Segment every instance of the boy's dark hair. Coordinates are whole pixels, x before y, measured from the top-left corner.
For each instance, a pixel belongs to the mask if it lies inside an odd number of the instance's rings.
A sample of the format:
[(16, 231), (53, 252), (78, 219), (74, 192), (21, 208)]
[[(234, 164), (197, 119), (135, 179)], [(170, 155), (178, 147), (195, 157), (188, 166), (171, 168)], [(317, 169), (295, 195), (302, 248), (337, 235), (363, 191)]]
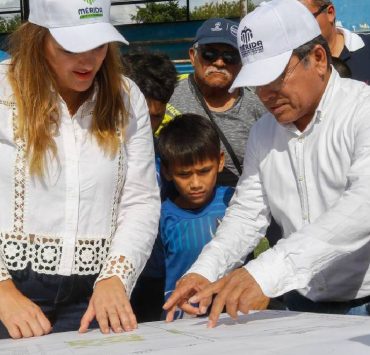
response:
[(125, 75), (134, 81), (138, 86), (146, 98), (156, 100), (164, 103), (168, 102), (174, 91), (175, 86), (177, 82), (177, 72), (174, 65), (166, 54), (158, 52), (152, 52), (141, 50), (136, 50), (122, 55), (121, 57)]
[(352, 77), (352, 73), (350, 68), (349, 67), (344, 61), (339, 58), (335, 57), (332, 57), (332, 63), (334, 67), (339, 74), (342, 78), (350, 78)]
[(187, 166), (210, 159), (220, 160), (220, 140), (217, 132), (210, 121), (202, 116), (195, 114), (183, 114), (176, 117), (164, 126), (160, 133), (158, 140), (158, 150), (161, 161), (164, 167), (168, 169), (171, 165), (176, 164)]

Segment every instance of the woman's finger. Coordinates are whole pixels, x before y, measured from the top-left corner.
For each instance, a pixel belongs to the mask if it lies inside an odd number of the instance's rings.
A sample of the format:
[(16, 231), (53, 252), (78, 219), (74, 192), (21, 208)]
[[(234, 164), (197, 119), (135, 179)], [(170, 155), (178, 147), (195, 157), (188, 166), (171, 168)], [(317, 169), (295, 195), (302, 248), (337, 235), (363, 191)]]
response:
[(36, 315), (38, 321), (42, 329), (43, 333), (42, 335), (45, 335), (50, 333), (52, 329), (52, 328), (51, 324), (49, 320), (42, 311), (38, 311)]
[(80, 325), (79, 331), (80, 333), (84, 333), (87, 331), (90, 324), (96, 316), (95, 311), (93, 305), (93, 303), (90, 299), (89, 305), (86, 311), (81, 320)]
[(108, 316), (106, 309), (103, 307), (97, 307), (96, 312), (96, 319), (99, 325), (100, 329), (103, 334), (107, 334), (110, 332)]
[(136, 317), (128, 300), (126, 300), (123, 305), (119, 306), (119, 309), (118, 314), (120, 318), (120, 321), (122, 326), (125, 331), (131, 331), (137, 328), (137, 322)]
[(121, 324), (121, 319), (118, 312), (116, 311), (115, 307), (111, 307), (111, 309), (107, 311), (108, 321), (111, 328), (115, 333), (121, 333), (123, 330), (123, 328)]

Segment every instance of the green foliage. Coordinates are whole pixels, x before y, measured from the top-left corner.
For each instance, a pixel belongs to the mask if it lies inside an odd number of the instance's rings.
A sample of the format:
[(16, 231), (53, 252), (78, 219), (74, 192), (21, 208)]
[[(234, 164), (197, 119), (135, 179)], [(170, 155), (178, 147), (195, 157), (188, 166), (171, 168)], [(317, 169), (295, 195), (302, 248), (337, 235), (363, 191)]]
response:
[(261, 239), (261, 240), (254, 250), (254, 258), (256, 258), (261, 254), (270, 248), (269, 242), (267, 238), (265, 237)]
[(186, 6), (180, 7), (177, 0), (172, 0), (165, 3), (149, 3), (145, 4), (145, 7), (141, 7), (137, 6), (138, 11), (137, 11), (136, 15), (131, 15), (131, 20), (137, 23), (142, 23), (165, 22), (173, 22), (177, 21), (186, 20)]
[(247, 13), (249, 13), (254, 10), (256, 6), (254, 4), (253, 0), (248, 0), (247, 3)]
[[(171, 22), (186, 20), (186, 6), (181, 7), (177, 0), (170, 0), (169, 2), (159, 3), (146, 3), (144, 7), (137, 6), (137, 11), (136, 15), (131, 15), (131, 20), (137, 23), (169, 22)], [(236, 18), (240, 18), (244, 13), (245, 0), (236, 0), (232, 1), (224, 0), (222, 2), (208, 3), (193, 9), (190, 14), (190, 20), (196, 20), (207, 19), (213, 17)], [(253, 1), (248, 1), (247, 10), (248, 13), (255, 8)]]
[(241, 17), (243, 11), (242, 3), (239, 1), (234, 1), (230, 2), (228, 1), (224, 1), (220, 3), (206, 3), (202, 6), (196, 7), (194, 9), (191, 13), (191, 20), (197, 20), (206, 19), (214, 17), (220, 17), (224, 18), (233, 17)]
[(6, 33), (14, 31), (21, 23), (21, 19), (20, 15), (17, 15), (13, 17), (9, 19), (8, 19), (1, 17), (0, 18), (0, 33)]

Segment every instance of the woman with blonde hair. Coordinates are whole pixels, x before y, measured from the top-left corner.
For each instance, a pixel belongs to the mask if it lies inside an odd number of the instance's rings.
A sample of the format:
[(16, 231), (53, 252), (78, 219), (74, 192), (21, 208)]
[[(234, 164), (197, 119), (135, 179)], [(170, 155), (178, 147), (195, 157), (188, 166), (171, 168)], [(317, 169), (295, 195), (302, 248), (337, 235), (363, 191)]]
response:
[(0, 330), (0, 338), (17, 338), (43, 335), (52, 332), (75, 330), (86, 331), (88, 327), (99, 327), (103, 333), (133, 330), (138, 324), (129, 302), (130, 293), (151, 251), (156, 234), (159, 216), (159, 194), (156, 182), (152, 138), (149, 117), (144, 97), (133, 82), (122, 76), (117, 42), (128, 43), (109, 22), (110, 0), (30, 0), (30, 19), (11, 35), (9, 46), (10, 59), (0, 64)]

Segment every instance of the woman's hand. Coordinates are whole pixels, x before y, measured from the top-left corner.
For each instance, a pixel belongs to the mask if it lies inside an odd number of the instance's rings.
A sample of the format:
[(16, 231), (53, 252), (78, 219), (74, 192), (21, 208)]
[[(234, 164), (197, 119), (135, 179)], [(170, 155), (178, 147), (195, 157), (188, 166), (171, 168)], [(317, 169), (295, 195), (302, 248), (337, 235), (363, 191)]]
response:
[(50, 333), (52, 328), (50, 322), (39, 307), (19, 291), (11, 280), (8, 280), (0, 282), (0, 319), (8, 331), (10, 336), (15, 339), (44, 335)]
[(101, 332), (106, 334), (110, 332), (110, 327), (115, 333), (119, 333), (123, 331), (130, 331), (137, 328), (137, 323), (136, 318), (133, 312), (123, 284), (117, 276), (113, 276), (113, 277), (99, 281), (96, 285), (87, 310), (81, 320), (79, 332), (86, 332), (92, 320), (95, 318), (99, 324)]

